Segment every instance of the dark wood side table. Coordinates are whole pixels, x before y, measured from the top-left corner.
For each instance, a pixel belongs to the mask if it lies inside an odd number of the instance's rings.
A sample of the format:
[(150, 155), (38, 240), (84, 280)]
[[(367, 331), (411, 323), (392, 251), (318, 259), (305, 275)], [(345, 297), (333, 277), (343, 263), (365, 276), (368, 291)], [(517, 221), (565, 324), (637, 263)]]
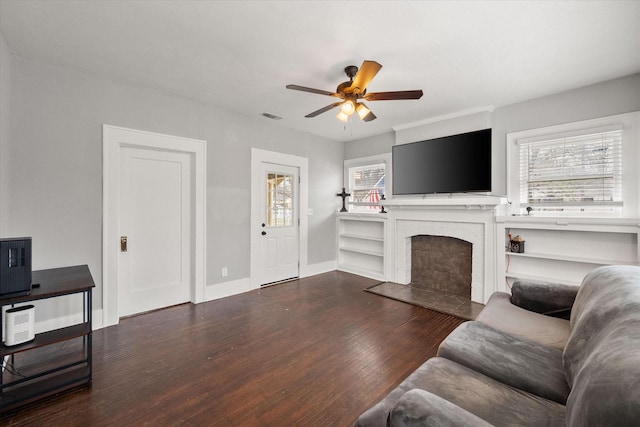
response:
[[(75, 294), (82, 294), (82, 322), (73, 325), (36, 334), (33, 341), (9, 347), (0, 343), (0, 360), (2, 367), (0, 378), (0, 414), (32, 402), (58, 393), (62, 391), (91, 385), (92, 376), (92, 290), (96, 286), (87, 265), (76, 266), (35, 271), (32, 274), (33, 289), (29, 295), (0, 299), (0, 308), (40, 300), (55, 298)], [(0, 314), (0, 332), (3, 328), (4, 317)]]

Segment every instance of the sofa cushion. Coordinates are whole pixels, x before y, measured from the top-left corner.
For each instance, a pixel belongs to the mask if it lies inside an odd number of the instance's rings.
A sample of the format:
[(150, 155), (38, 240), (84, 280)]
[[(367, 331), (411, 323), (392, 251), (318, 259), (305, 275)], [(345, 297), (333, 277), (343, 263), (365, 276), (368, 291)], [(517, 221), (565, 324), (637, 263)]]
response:
[(456, 362), (503, 383), (565, 405), (569, 391), (562, 364), (562, 350), (538, 343), (500, 331), (480, 322), (466, 322), (455, 329), (441, 344), (437, 355)]
[(388, 423), (389, 427), (460, 427), (464, 426), (475, 427), (488, 427), (492, 425), (482, 419), (450, 402), (424, 390), (414, 389), (405, 393), (391, 410)]
[(538, 282), (522, 280), (516, 280), (511, 289), (511, 302), (516, 305), (527, 310), (559, 318), (569, 319), (571, 309), (575, 299), (579, 286), (542, 282)]
[(514, 388), (494, 380), (457, 363), (440, 357), (430, 358), (379, 403), (360, 416), (355, 425), (363, 427), (385, 427), (388, 414), (406, 392), (413, 389), (421, 389), (432, 393), (458, 406), (492, 424), (498, 425), (565, 426), (564, 406), (557, 403)]
[(421, 388), (455, 404), (492, 424), (500, 425), (556, 426), (565, 424), (565, 406), (503, 384), (455, 362), (440, 357), (436, 357), (429, 360), (419, 368), (421, 376)]
[(569, 335), (570, 328), (568, 320), (556, 318), (526, 310), (511, 303), (509, 294), (501, 292), (494, 292), (486, 305), (477, 317), (476, 321), (482, 322), (496, 329), (540, 343), (544, 345), (551, 346), (563, 350)]
[(608, 266), (595, 269), (586, 276), (576, 298), (571, 315), (572, 331), (563, 355), (563, 361), (568, 381), (572, 389), (567, 402), (567, 425), (575, 426), (636, 425), (640, 419), (640, 344), (640, 267), (626, 266)]

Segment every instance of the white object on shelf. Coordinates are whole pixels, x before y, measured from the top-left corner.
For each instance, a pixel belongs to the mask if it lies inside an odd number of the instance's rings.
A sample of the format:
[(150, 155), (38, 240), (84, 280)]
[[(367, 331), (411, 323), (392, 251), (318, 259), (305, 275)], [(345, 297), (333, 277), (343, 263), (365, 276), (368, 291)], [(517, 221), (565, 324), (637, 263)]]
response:
[(35, 309), (32, 304), (8, 309), (5, 313), (5, 323), (6, 327), (5, 336), (5, 346), (12, 346), (28, 342), (35, 338)]

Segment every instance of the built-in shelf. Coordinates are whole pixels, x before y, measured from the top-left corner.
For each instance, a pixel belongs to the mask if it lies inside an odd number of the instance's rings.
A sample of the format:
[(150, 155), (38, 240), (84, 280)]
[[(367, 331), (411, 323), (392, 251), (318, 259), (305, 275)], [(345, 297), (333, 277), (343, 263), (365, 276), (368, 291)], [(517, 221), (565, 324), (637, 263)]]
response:
[(337, 236), (338, 270), (360, 275), (380, 280), (385, 280), (385, 238), (386, 216), (382, 214), (369, 214), (339, 213), (337, 217), (338, 238)]
[(578, 286), (580, 285), (580, 281), (576, 281), (563, 279), (554, 279), (547, 276), (534, 275), (518, 273), (507, 273), (504, 275), (508, 278), (516, 280), (523, 280), (539, 282), (549, 282), (561, 284), (571, 285)]
[(383, 257), (384, 253), (381, 251), (356, 248), (355, 248), (343, 246), (339, 248), (339, 250), (344, 251), (356, 253), (373, 256), (379, 257)]
[(535, 258), (552, 260), (599, 265), (628, 264), (626, 265), (639, 265), (639, 263), (630, 261), (615, 259), (595, 258), (576, 256), (556, 254), (538, 253), (520, 253), (510, 252), (506, 251), (504, 255), (510, 256), (530, 258)]
[(640, 227), (640, 218), (615, 218), (565, 217), (515, 215), (511, 216), (496, 216), (496, 222), (501, 223), (516, 224), (520, 227), (525, 228), (556, 228), (553, 226), (577, 226), (583, 228), (590, 225), (605, 226), (631, 226)]
[(379, 241), (383, 243), (384, 239), (383, 237), (375, 236), (370, 236), (359, 234), (361, 235), (344, 233), (345, 234), (341, 234), (341, 237), (352, 239), (366, 240)]
[[(596, 267), (606, 265), (640, 265), (639, 248), (640, 218), (595, 218), (514, 216), (514, 217), (496, 217), (497, 229), (498, 271), (502, 271), (507, 284), (517, 279), (552, 282), (574, 285), (579, 285), (586, 274)], [(519, 236), (524, 240), (524, 253), (508, 252), (509, 233), (512, 237)]]

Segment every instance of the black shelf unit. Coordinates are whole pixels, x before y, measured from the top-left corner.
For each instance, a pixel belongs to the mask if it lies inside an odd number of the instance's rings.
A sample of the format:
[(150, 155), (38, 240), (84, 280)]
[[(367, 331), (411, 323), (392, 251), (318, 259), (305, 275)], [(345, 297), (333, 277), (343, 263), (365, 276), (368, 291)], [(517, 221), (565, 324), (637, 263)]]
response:
[[(0, 299), (0, 308), (35, 301), (82, 293), (83, 309), (83, 322), (74, 325), (37, 334), (33, 341), (9, 347), (0, 343), (0, 361), (2, 368), (0, 375), (0, 414), (10, 411), (37, 400), (68, 390), (91, 385), (92, 377), (92, 289), (96, 286), (87, 265), (34, 271), (32, 275), (32, 283), (39, 286), (33, 288), (29, 295)], [(69, 342), (73, 342), (64, 354), (55, 357), (56, 345), (64, 345)], [(48, 352), (39, 359), (38, 351)], [(3, 327), (3, 316), (0, 316), (0, 331)], [(11, 369), (5, 369), (5, 363), (10, 361)], [(28, 357), (33, 353), (37, 354), (32, 357)]]

